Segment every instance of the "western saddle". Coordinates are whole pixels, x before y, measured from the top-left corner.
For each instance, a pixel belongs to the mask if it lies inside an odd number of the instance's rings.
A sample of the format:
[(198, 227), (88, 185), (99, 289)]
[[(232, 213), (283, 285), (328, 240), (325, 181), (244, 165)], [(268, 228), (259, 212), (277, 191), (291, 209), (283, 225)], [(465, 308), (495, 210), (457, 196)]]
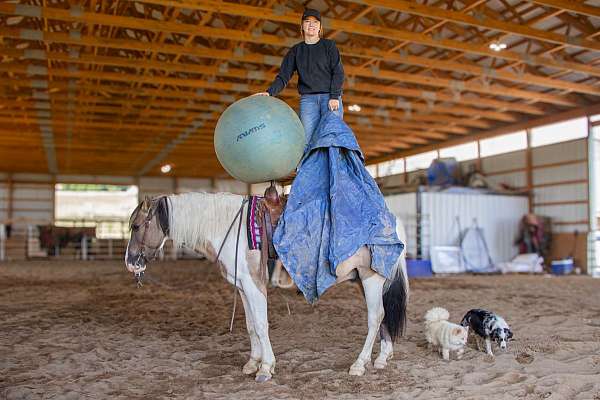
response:
[(290, 278), (285, 283), (281, 281), (281, 274), (286, 271), (282, 267), (273, 244), (273, 233), (285, 208), (287, 196), (279, 194), (273, 181), (271, 185), (265, 190), (263, 198), (259, 204), (258, 209), (258, 222), (261, 227), (261, 264), (265, 271), (268, 271), (268, 275), (273, 286), (288, 288), (294, 286)]

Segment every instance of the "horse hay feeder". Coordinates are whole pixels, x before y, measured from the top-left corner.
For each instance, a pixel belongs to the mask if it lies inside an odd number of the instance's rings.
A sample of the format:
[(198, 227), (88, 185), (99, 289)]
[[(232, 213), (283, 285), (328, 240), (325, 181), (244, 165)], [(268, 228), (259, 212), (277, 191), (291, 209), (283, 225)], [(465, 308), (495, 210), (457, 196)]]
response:
[(250, 96), (233, 103), (221, 115), (216, 125), (214, 137), (214, 146), (217, 157), (223, 167), (230, 175), (239, 180), (248, 183), (260, 183), (283, 178), (291, 174), (297, 166), (302, 156), (306, 144), (303, 127), (294, 110), (281, 100), (273, 97), (265, 96)]

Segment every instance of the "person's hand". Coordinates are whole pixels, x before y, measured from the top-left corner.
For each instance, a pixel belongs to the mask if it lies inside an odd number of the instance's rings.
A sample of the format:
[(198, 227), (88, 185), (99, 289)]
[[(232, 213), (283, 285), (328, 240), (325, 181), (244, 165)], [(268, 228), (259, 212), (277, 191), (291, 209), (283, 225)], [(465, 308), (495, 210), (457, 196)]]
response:
[(337, 111), (339, 108), (339, 100), (335, 99), (330, 99), (328, 105), (329, 110), (333, 111)]
[(258, 92), (260, 93), (256, 93), (251, 96), (269, 96), (271, 95), (267, 92)]

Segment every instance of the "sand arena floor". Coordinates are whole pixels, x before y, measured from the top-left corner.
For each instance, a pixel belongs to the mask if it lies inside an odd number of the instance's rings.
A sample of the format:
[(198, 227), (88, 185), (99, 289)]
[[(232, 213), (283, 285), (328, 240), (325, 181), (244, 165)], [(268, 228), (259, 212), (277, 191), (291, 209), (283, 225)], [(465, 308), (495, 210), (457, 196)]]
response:
[[(334, 288), (314, 307), (307, 305), (304, 299), (290, 292), (270, 291), (271, 339), (278, 363), (273, 381), (260, 385), (240, 372), (250, 350), (242, 312), (237, 313), (233, 335), (228, 332), (233, 289), (226, 284), (215, 267), (205, 262), (182, 262), (151, 265), (149, 274), (175, 287), (187, 285), (187, 290), (171, 291), (149, 283), (138, 290), (120, 262), (37, 262), (0, 264), (0, 399), (107, 399), (235, 399), (478, 399), (600, 399), (600, 281), (585, 277), (556, 278), (535, 276), (452, 277), (413, 281), (407, 335), (395, 345), (395, 356), (385, 371), (368, 370), (364, 377), (348, 377), (347, 370), (359, 352), (366, 332), (366, 308), (357, 288), (350, 283)], [(456, 323), (470, 307), (490, 308), (504, 316), (512, 327), (516, 338), (507, 352), (492, 359), (470, 346), (462, 360), (446, 362), (426, 349), (422, 331), (423, 314), (432, 306), (445, 306)], [(289, 300), (290, 316), (284, 297)]]

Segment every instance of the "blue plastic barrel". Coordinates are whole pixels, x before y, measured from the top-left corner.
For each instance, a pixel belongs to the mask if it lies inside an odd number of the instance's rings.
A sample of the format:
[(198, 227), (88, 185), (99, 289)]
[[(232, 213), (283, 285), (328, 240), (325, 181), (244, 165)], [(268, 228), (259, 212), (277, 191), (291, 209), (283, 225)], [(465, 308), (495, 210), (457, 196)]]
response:
[(551, 269), (553, 274), (556, 275), (566, 275), (572, 273), (574, 267), (573, 260), (574, 259), (563, 259), (561, 260), (556, 260), (551, 262)]
[(433, 275), (432, 270), (431, 261), (427, 260), (407, 259), (407, 273), (409, 278), (430, 277)]

